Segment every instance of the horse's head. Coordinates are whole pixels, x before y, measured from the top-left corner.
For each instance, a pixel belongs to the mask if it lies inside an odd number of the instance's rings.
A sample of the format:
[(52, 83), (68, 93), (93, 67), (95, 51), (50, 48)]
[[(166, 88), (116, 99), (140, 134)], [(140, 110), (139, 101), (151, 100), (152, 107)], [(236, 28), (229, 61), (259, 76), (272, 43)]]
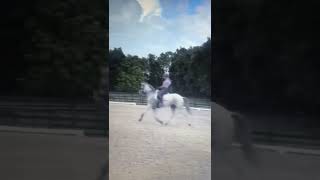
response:
[(141, 86), (139, 92), (139, 94), (148, 94), (155, 91), (155, 90), (150, 84), (143, 82), (142, 81)]

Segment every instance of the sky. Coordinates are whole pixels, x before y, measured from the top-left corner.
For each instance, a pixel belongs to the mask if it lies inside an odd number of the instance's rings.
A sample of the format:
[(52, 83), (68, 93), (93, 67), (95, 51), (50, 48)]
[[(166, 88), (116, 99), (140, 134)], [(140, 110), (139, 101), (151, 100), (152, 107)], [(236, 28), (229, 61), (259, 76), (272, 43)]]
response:
[(191, 46), (198, 46), (204, 43), (208, 37), (211, 37), (211, 0), (109, 0), (109, 48), (112, 49), (121, 47), (125, 54), (137, 55), (141, 57), (145, 57), (150, 53), (159, 56), (160, 53), (170, 51), (174, 52), (177, 49), (181, 47), (189, 48)]

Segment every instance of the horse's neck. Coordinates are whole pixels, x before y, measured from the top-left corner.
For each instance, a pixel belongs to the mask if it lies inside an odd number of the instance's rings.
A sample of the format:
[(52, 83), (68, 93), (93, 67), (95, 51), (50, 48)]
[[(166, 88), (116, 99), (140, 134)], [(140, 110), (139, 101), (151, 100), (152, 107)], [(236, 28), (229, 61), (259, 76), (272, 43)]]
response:
[(156, 96), (157, 92), (158, 91), (154, 91), (147, 93), (148, 100), (149, 99), (154, 98)]

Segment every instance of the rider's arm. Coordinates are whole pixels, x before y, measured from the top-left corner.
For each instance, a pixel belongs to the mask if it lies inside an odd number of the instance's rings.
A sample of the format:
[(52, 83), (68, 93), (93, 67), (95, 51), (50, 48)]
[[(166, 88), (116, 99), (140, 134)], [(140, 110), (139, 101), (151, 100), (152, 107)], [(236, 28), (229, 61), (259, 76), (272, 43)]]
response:
[(158, 87), (158, 89), (162, 89), (164, 86), (164, 81), (161, 86)]

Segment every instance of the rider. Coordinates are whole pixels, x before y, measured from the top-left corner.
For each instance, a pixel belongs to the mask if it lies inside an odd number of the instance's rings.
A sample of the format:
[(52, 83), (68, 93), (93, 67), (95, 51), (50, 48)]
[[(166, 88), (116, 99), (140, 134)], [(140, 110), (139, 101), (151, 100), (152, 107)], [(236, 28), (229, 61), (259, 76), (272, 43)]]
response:
[(160, 107), (161, 106), (163, 102), (161, 101), (163, 101), (162, 98), (164, 94), (168, 93), (170, 85), (171, 85), (171, 81), (169, 77), (169, 73), (165, 72), (167, 73), (164, 73), (163, 78), (164, 80), (162, 84), (158, 89), (159, 89), (158, 96), (157, 96), (159, 101), (158, 102), (158, 107)]

